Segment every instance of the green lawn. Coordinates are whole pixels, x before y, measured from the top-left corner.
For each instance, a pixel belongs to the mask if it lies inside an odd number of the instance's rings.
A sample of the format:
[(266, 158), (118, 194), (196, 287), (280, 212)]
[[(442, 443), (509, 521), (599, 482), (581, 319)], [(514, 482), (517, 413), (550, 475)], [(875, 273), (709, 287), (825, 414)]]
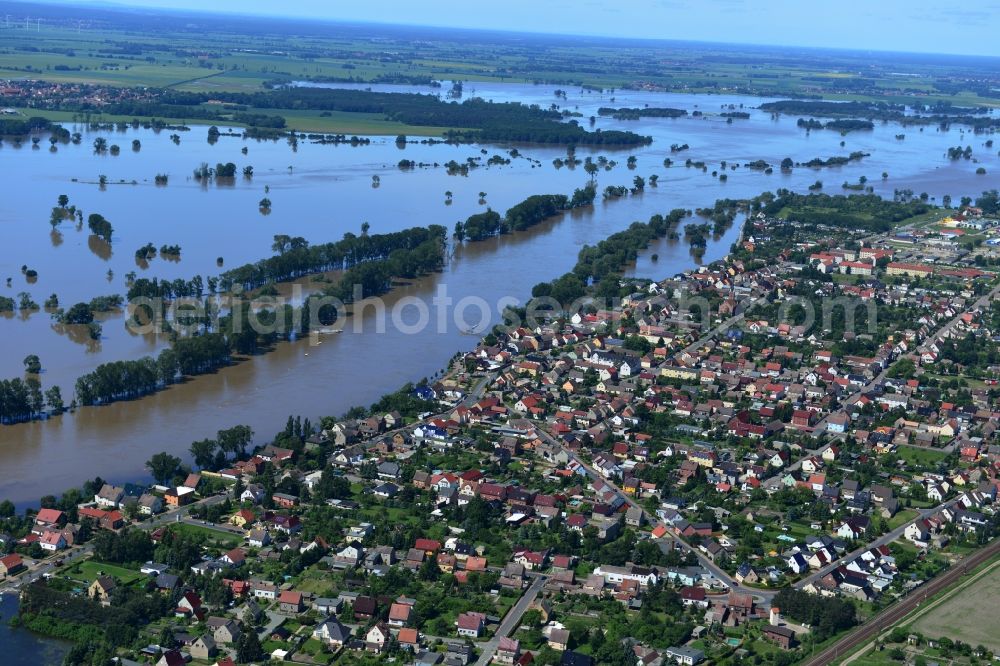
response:
[(65, 576), (74, 580), (81, 580), (90, 583), (100, 575), (111, 575), (123, 584), (129, 584), (135, 581), (148, 577), (135, 569), (130, 569), (116, 565), (91, 560), (87, 560), (74, 565), (65, 571)]
[(302, 572), (295, 584), (295, 589), (304, 592), (312, 593), (321, 596), (328, 590), (334, 587), (329, 573), (315, 568), (311, 568)]
[(908, 464), (927, 467), (935, 465), (949, 455), (943, 451), (905, 445), (902, 445), (898, 447), (896, 452), (899, 458), (907, 462)]
[(206, 536), (209, 542), (214, 542), (219, 545), (231, 548), (241, 545), (244, 541), (240, 536), (206, 526), (183, 523), (175, 523), (170, 525), (170, 529), (177, 530), (191, 534), (200, 534)]
[(900, 511), (887, 522), (890, 530), (894, 529), (912, 520), (918, 516), (919, 512), (915, 509), (905, 509)]

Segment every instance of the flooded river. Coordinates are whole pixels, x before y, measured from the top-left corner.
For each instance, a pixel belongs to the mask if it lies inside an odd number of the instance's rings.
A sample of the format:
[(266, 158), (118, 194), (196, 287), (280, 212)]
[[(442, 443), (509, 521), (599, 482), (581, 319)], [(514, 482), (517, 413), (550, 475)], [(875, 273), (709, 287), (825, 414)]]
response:
[[(523, 156), (507, 165), (475, 168), (466, 176), (448, 175), (443, 167), (399, 170), (400, 159), (433, 164), (506, 154), (512, 146), (396, 145), (394, 137), (371, 137), (371, 145), (318, 145), (302, 139), (295, 150), (286, 142), (259, 142), (224, 136), (211, 146), (204, 126), (194, 126), (174, 144), (168, 131), (92, 132), (80, 125), (81, 145), (60, 145), (57, 151), (3, 142), (0, 157), (6, 196), (0, 198), (0, 294), (14, 299), (25, 290), (40, 304), (54, 292), (63, 307), (101, 295), (124, 294), (127, 274), (165, 279), (218, 275), (221, 270), (270, 255), (274, 234), (302, 236), (314, 243), (334, 241), (368, 223), (372, 234), (437, 223), (449, 227), (488, 206), (501, 212), (533, 193), (570, 193), (588, 181), (582, 168), (555, 168), (553, 159), (567, 156), (564, 148), (516, 146)], [(497, 101), (516, 100), (578, 111), (585, 126), (598, 107), (668, 106), (703, 111), (702, 117), (625, 121), (597, 118), (596, 128), (628, 129), (655, 137), (653, 144), (633, 150), (576, 150), (577, 158), (603, 155), (619, 164), (597, 175), (597, 186), (631, 185), (633, 176), (659, 174), (659, 184), (641, 194), (568, 214), (518, 234), (452, 248), (444, 271), (396, 290), (385, 299), (389, 308), (403, 298), (416, 297), (428, 303), (443, 290), (456, 302), (476, 295), (491, 304), (490, 321), (496, 322), (502, 297), (525, 300), (534, 284), (560, 275), (574, 266), (578, 250), (655, 213), (709, 205), (721, 197), (747, 197), (782, 187), (803, 191), (818, 178), (830, 194), (863, 175), (885, 197), (898, 187), (958, 199), (995, 186), (999, 165), (995, 151), (983, 148), (984, 137), (888, 124), (844, 137), (829, 131), (804, 132), (791, 115), (777, 119), (755, 109), (761, 98), (621, 92), (599, 94), (567, 89), (567, 99), (556, 98), (552, 86), (477, 84), (475, 94)], [(251, 424), (261, 441), (282, 427), (289, 413), (317, 418), (369, 403), (404, 383), (434, 374), (455, 352), (471, 349), (477, 340), (461, 331), (484, 320), (478, 309), (468, 309), (463, 323), (449, 313), (443, 325), (410, 332), (419, 312), (411, 305), (387, 321), (370, 309), (359, 315), (361, 331), (326, 337), (318, 347), (304, 341), (280, 345), (275, 351), (137, 401), (81, 410), (42, 422), (0, 427), (0, 497), (23, 503), (98, 475), (117, 480), (139, 477), (150, 454), (163, 450), (185, 456), (190, 442), (236, 424)], [(106, 318), (99, 342), (60, 329), (44, 311), (0, 318), (0, 378), (21, 376), (26, 354), (41, 356), (43, 388), (59, 384), (68, 404), (75, 378), (104, 362), (155, 354), (166, 341), (130, 333), (119, 315)], [(838, 168), (767, 174), (738, 167), (723, 183), (710, 174), (724, 159), (731, 165), (762, 159), (776, 165), (787, 156), (798, 162), (859, 151), (872, 153), (867, 159)], [(661, 278), (696, 266), (685, 242), (662, 241), (645, 253), (631, 272), (644, 277)], [(52, 231), (48, 214), (61, 193), (87, 214), (100, 212), (115, 228), (110, 248), (68, 220)], [(254, 177), (225, 184), (199, 184), (190, 174), (203, 162), (254, 166)], [(140, 267), (133, 253), (147, 243), (181, 245), (180, 261), (157, 258)], [(709, 243), (703, 262), (724, 256), (740, 232), (737, 226)], [(981, 164), (948, 161), (944, 152), (954, 145), (971, 145)], [(742, 105), (752, 118), (729, 123), (717, 114), (728, 104)], [(122, 148), (119, 156), (94, 154), (93, 141), (99, 136)], [(272, 213), (263, 216), (256, 205), (264, 195), (272, 200)], [(683, 166), (686, 158), (709, 164), (708, 172)], [(30, 283), (21, 272), (22, 264), (39, 273)], [(687, 143), (690, 149), (671, 155), (670, 145)], [(167, 186), (154, 185), (156, 174), (168, 174)], [(625, 167), (630, 154), (637, 158), (635, 170)], [(985, 166), (989, 176), (975, 176), (976, 166)], [(110, 183), (103, 189), (96, 183), (102, 174)]]

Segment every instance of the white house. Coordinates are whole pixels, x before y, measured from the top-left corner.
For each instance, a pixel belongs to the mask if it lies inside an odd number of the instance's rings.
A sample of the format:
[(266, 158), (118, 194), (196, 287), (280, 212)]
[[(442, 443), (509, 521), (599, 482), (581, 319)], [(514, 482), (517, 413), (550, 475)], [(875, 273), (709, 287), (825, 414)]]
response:
[(657, 581), (657, 576), (655, 572), (650, 569), (638, 566), (633, 564), (633, 565), (623, 567), (608, 565), (603, 565), (599, 566), (594, 570), (594, 574), (601, 576), (609, 583), (617, 584), (627, 580), (637, 582), (642, 586), (655, 585)]

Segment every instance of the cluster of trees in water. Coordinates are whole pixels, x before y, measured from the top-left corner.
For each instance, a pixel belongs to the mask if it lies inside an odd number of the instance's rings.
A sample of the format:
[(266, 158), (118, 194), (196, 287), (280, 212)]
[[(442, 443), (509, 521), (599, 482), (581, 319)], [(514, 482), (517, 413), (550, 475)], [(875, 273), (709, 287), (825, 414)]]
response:
[(681, 221), (691, 213), (683, 209), (674, 209), (665, 216), (658, 214), (653, 215), (646, 224), (635, 222), (627, 229), (616, 233), (594, 246), (585, 246), (580, 250), (577, 262), (572, 271), (554, 280), (537, 284), (532, 288), (532, 298), (549, 297), (566, 306), (587, 294), (589, 286), (593, 285), (596, 296), (618, 295), (619, 287), (619, 277), (624, 266), (635, 260), (640, 250), (646, 247), (654, 240), (674, 231)]
[(411, 277), (414, 273), (414, 268), (405, 266), (414, 258), (397, 252), (415, 250), (427, 241), (434, 241), (443, 246), (447, 233), (444, 227), (437, 225), (425, 227), (415, 227), (400, 231), (373, 235), (367, 233), (367, 226), (363, 226), (361, 235), (346, 233), (341, 241), (310, 246), (303, 238), (277, 248), (277, 255), (228, 270), (220, 276), (220, 287), (227, 292), (238, 284), (248, 291), (271, 283), (291, 280), (309, 274), (337, 270), (348, 270), (361, 264), (391, 259), (394, 252), (401, 271), (400, 276)]
[(596, 187), (591, 183), (584, 187), (576, 189), (571, 197), (557, 194), (533, 195), (508, 209), (503, 218), (495, 211), (491, 210), (471, 215), (463, 222), (455, 223), (455, 237), (459, 240), (479, 241), (488, 238), (530, 228), (563, 211), (592, 204), (596, 194)]
[(45, 118), (36, 116), (26, 118), (12, 117), (0, 118), (0, 136), (24, 136), (33, 133), (48, 131), (52, 132), (56, 135), (69, 134), (67, 130)]
[(442, 269), (444, 262), (444, 251), (447, 233), (446, 227), (432, 224), (428, 229), (428, 237), (414, 247), (394, 249), (381, 259), (357, 264), (346, 270), (337, 284), (326, 289), (325, 293), (333, 296), (346, 303), (350, 302), (357, 297), (365, 298), (382, 294), (390, 290), (392, 277), (415, 278)]
[(947, 153), (949, 159), (952, 160), (964, 159), (969, 160), (972, 156), (972, 150), (971, 146), (967, 146), (963, 149), (962, 145), (948, 148)]
[(110, 222), (100, 214), (93, 213), (88, 216), (88, 227), (92, 233), (102, 239), (106, 242), (111, 243), (113, 232), (113, 228)]
[(762, 210), (767, 216), (777, 216), (780, 211), (786, 219), (806, 224), (820, 225), (877, 232), (888, 231), (906, 219), (926, 213), (932, 207), (922, 200), (902, 201), (890, 201), (873, 194), (843, 195), (830, 195), (815, 193), (802, 195), (781, 188), (775, 198), (765, 205)]
[[(196, 276), (189, 280), (185, 280), (180, 278), (172, 280), (165, 280), (142, 278), (135, 279), (129, 285), (127, 292), (127, 298), (131, 300), (139, 298), (160, 298), (168, 301), (178, 298), (202, 297), (206, 292), (206, 281), (200, 276)], [(207, 293), (215, 293), (218, 283), (218, 278), (210, 276), (207, 280)]]
[(862, 130), (862, 131), (875, 129), (872, 121), (859, 119), (836, 119), (823, 123), (812, 118), (807, 119), (799, 118), (797, 122), (798, 127), (810, 130), (815, 130), (826, 129), (838, 131), (844, 133), (851, 131)]
[[(237, 172), (237, 168), (236, 164), (231, 162), (224, 163), (219, 163), (213, 168), (203, 162), (193, 173), (195, 179), (199, 181), (210, 180), (214, 178), (221, 179), (231, 179), (235, 178)], [(243, 173), (247, 178), (252, 177), (253, 171), (252, 165), (244, 168)]]
[(663, 118), (676, 118), (688, 115), (687, 110), (664, 107), (622, 108), (603, 107), (598, 108), (598, 115), (605, 116), (610, 116), (617, 120), (637, 120), (644, 117)]
[[(95, 314), (112, 311), (121, 308), (124, 302), (122, 296), (116, 294), (114, 295), (96, 297), (87, 302), (78, 302), (66, 310), (58, 309), (53, 313), (53, 317), (63, 325), (90, 325), (94, 322)], [(46, 302), (47, 306), (51, 304), (58, 307), (58, 298), (52, 298)]]
[[(149, 356), (134, 360), (113, 361), (99, 365), (92, 371), (78, 378), (75, 384), (76, 400), (83, 406), (106, 404), (117, 401), (135, 399), (154, 392), (174, 383), (181, 377), (198, 375), (212, 372), (230, 363), (234, 353), (254, 353), (277, 336), (267, 340), (246, 323), (250, 303), (243, 301), (237, 307), (244, 319), (231, 315), (220, 318), (219, 331), (211, 331), (188, 337), (177, 337), (170, 347), (163, 350), (155, 357)], [(242, 322), (238, 327), (233, 323), (238, 321)]]
[(855, 161), (859, 161), (871, 155), (862, 151), (852, 151), (848, 157), (840, 156), (834, 156), (826, 159), (818, 158), (814, 158), (806, 162), (800, 163), (799, 166), (813, 168), (817, 168), (837, 166), (842, 166)]
[[(849, 156), (834, 156), (826, 159), (820, 158), (814, 158), (806, 162), (797, 163), (789, 157), (784, 158), (780, 163), (780, 167), (783, 171), (787, 171), (796, 166), (812, 168), (822, 168), (827, 167), (842, 166), (855, 161), (859, 161), (871, 155), (862, 151), (852, 151)], [(773, 173), (773, 166), (761, 158), (745, 165), (748, 168), (752, 170), (761, 170), (768, 174)]]
[[(188, 337), (178, 337), (156, 357), (105, 363), (78, 379), (75, 386), (77, 399), (81, 405), (103, 404), (140, 397), (172, 384), (180, 377), (210, 373), (230, 363), (234, 354), (256, 354), (279, 340), (307, 334), (313, 317), (314, 299), (306, 299), (301, 309), (286, 305), (252, 313), (249, 301), (242, 299), (213, 325), (209, 308), (201, 315), (204, 332)], [(392, 277), (416, 277), (443, 266), (446, 228), (433, 225), (389, 234), (356, 236), (349, 234), (340, 242), (310, 247), (302, 238), (275, 237), (275, 257), (229, 271), (221, 278), (227, 290), (236, 284), (248, 289), (334, 268), (345, 270), (341, 279), (325, 291), (347, 303), (356, 296), (355, 285), (360, 286), (360, 296), (367, 297), (380, 294), (390, 289)], [(167, 298), (184, 295), (200, 295), (202, 280), (197, 277), (190, 281), (135, 280), (129, 292), (130, 298), (138, 296)], [(252, 315), (265, 326), (255, 327), (249, 324)]]
[(14, 378), (7, 380), (0, 380), (0, 423), (14, 423), (30, 420), (43, 413), (45, 402), (38, 380), (32, 378), (26, 379)]

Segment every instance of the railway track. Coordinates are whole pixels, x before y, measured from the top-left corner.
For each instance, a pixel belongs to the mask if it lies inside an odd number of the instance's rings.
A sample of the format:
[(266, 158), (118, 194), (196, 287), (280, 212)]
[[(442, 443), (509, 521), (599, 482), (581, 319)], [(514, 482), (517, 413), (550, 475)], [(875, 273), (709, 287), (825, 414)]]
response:
[(990, 544), (960, 561), (945, 572), (920, 588), (916, 589), (900, 601), (880, 613), (836, 643), (802, 662), (802, 666), (827, 666), (836, 662), (840, 658), (851, 654), (853, 650), (864, 644), (906, 616), (928, 598), (946, 589), (962, 578), (967, 572), (985, 562), (1000, 551), (1000, 539), (996, 539)]

